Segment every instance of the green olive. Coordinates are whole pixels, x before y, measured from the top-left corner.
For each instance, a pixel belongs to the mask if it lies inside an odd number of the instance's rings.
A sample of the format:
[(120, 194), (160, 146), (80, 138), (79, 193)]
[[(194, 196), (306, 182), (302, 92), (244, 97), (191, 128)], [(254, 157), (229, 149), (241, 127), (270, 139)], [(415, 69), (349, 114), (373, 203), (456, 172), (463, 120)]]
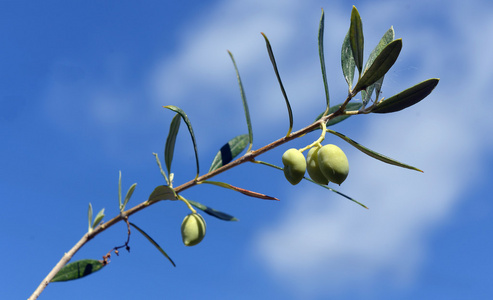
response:
[(301, 152), (297, 149), (291, 148), (286, 151), (282, 156), (282, 161), (284, 165), (284, 173), (286, 178), (292, 185), (296, 185), (301, 181), (304, 176), (306, 169), (306, 163), (305, 158)]
[(347, 178), (349, 170), (349, 166), (347, 158), (343, 151), (339, 147), (335, 145), (330, 144), (322, 147), (318, 152), (318, 163), (321, 171), (326, 178), (330, 181), (340, 185)]
[(205, 221), (201, 215), (197, 213), (191, 213), (185, 217), (182, 223), (181, 228), (182, 239), (185, 246), (192, 246), (196, 245), (201, 242), (204, 237), (206, 233), (206, 225)]
[(318, 158), (318, 153), (320, 149), (320, 147), (314, 147), (309, 150), (309, 151), (307, 155), (307, 170), (309, 175), (312, 180), (320, 184), (327, 185), (329, 181), (323, 174), (320, 169), (319, 167)]

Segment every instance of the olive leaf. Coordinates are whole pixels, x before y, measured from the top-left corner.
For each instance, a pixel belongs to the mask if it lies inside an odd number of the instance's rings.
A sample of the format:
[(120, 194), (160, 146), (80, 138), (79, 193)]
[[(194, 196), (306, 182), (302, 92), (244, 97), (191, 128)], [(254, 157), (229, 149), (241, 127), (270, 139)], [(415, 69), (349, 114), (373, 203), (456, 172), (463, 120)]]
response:
[(78, 279), (89, 275), (105, 267), (102, 261), (89, 259), (85, 259), (70, 263), (64, 266), (53, 278), (50, 282), (55, 282), (68, 281)]
[(375, 89), (376, 91), (376, 95), (375, 99), (378, 99), (380, 93), (381, 87), (383, 83), (384, 76), (381, 77), (381, 78), (371, 85), (364, 90), (361, 91), (363, 105), (366, 106), (368, 102), (369, 102), (374, 91)]
[(209, 170), (209, 173), (230, 162), (236, 157), (245, 149), (247, 144), (249, 140), (249, 136), (245, 134), (235, 137), (222, 146), (218, 153), (216, 155), (213, 161)]
[(373, 113), (389, 113), (399, 111), (406, 108), (411, 106), (419, 102), (425, 98), (431, 93), (440, 80), (436, 78), (432, 78), (424, 81), (418, 84), (384, 100), (378, 103), (371, 111)]
[(162, 200), (178, 200), (177, 196), (175, 192), (171, 187), (163, 185), (161, 185), (156, 187), (150, 195), (147, 201), (149, 203), (151, 203)]
[(168, 185), (171, 185), (171, 177), (169, 180), (166, 174), (162, 168), (162, 165), (157, 153), (153, 153), (154, 157), (155, 155), (156, 162), (160, 171), (161, 174), (165, 180)]
[(318, 185), (335, 193), (357, 204), (363, 207), (364, 208), (368, 209), (368, 207), (360, 202), (330, 187), (326, 185), (318, 183), (313, 180), (312, 179), (307, 177), (303, 177), (303, 179), (304, 179)]
[(409, 169), (414, 170), (421, 172), (423, 172), (423, 171), (419, 169), (414, 167), (400, 162), (388, 157), (367, 148), (363, 146), (357, 142), (342, 134), (338, 132), (329, 129), (326, 131), (337, 136), (344, 140), (362, 152), (376, 159), (389, 164)]
[(121, 194), (122, 178), (121, 171), (119, 171), (118, 190), (119, 208), (121, 212), (123, 212), (134, 191), (137, 184), (138, 183), (135, 183), (131, 186), (127, 192), (127, 193), (123, 202), (122, 201), (122, 192)]
[(190, 204), (199, 209), (210, 215), (215, 217), (221, 220), (230, 221), (238, 221), (238, 219), (226, 213), (213, 209), (202, 204), (191, 200), (187, 200)]
[[(372, 65), (376, 58), (381, 52), (384, 48), (387, 45), (394, 40), (395, 33), (392, 26), (383, 36), (377, 45), (372, 51), (366, 63), (364, 68), (365, 72)], [(364, 107), (368, 103), (375, 88), (376, 88), (376, 95), (375, 99), (378, 99), (380, 91), (384, 76), (382, 77), (363, 91), (361, 90), (363, 103)]]
[(176, 266), (176, 265), (166, 252), (160, 247), (158, 243), (153, 240), (146, 232), (133, 223), (129, 222), (129, 224), (139, 231), (142, 235), (162, 253), (171, 263), (175, 268)]
[(130, 199), (133, 194), (134, 191), (137, 185), (137, 183), (134, 183), (129, 189), (127, 192), (126, 196), (125, 196), (123, 204), (120, 210), (123, 211), (124, 211), (126, 206)]
[(348, 83), (349, 91), (351, 91), (353, 83), (355, 70), (355, 62), (351, 48), (350, 37), (350, 32), (348, 29), (348, 31), (343, 42), (341, 52), (341, 64), (344, 77), (347, 83)]
[(104, 212), (105, 209), (104, 208), (100, 210), (96, 216), (92, 225), (93, 230), (96, 226), (98, 226), (100, 222), (101, 222), (105, 215)]
[(397, 59), (399, 55), (402, 48), (402, 39), (397, 39), (388, 44), (380, 53), (375, 59), (371, 66), (366, 70), (358, 81), (353, 91), (354, 94), (366, 88), (374, 83), (384, 76), (393, 65)]
[(322, 8), (322, 12), (319, 26), (318, 39), (318, 44), (320, 61), (323, 80), (326, 98), (326, 111), (327, 113), (330, 107), (330, 103), (329, 90), (327, 81), (326, 68), (324, 56), (323, 37), (324, 39), (324, 11)]
[(194, 149), (196, 164), (197, 171), (195, 179), (196, 178), (198, 178), (200, 172), (199, 167), (199, 163), (197, 146), (195, 137), (191, 123), (188, 117), (185, 112), (181, 109), (177, 107), (172, 105), (167, 105), (169, 106), (163, 106), (163, 107), (171, 110), (178, 113), (182, 118), (186, 124), (188, 128), (189, 132), (191, 136)]
[(93, 209), (91, 203), (89, 203), (88, 212), (88, 232), (90, 233), (101, 221), (104, 217), (105, 216), (104, 211), (105, 209), (100, 210), (94, 219), (94, 222), (93, 219)]
[(363, 63), (364, 45), (364, 40), (362, 24), (361, 18), (358, 11), (354, 5), (351, 14), (351, 20), (349, 32), (349, 40), (354, 60), (356, 66), (361, 76)]
[(89, 201), (88, 212), (88, 232), (91, 232), (92, 230), (92, 225), (93, 211), (91, 203)]
[(289, 120), (289, 128), (287, 133), (286, 136), (289, 136), (292, 130), (293, 126), (293, 116), (291, 107), (285, 90), (280, 77), (275, 59), (272, 48), (268, 39), (264, 33), (261, 33), (265, 39), (266, 45), (270, 59), (272, 64), (277, 78), (283, 95), (285, 100), (288, 112)]
[(121, 174), (121, 170), (119, 171), (118, 188), (118, 195), (119, 205), (120, 211), (122, 206), (122, 202), (121, 185), (121, 180), (122, 176)]
[(280, 200), (277, 198), (273, 197), (263, 194), (255, 192), (241, 188), (222, 182), (212, 181), (201, 181), (201, 183), (205, 183), (214, 185), (233, 190), (241, 193), (248, 196), (267, 200)]
[(251, 150), (253, 143), (253, 132), (251, 122), (250, 115), (246, 98), (245, 92), (243, 86), (237, 66), (233, 56), (231, 52), (229, 50), (228, 52), (234, 65), (240, 89), (241, 96), (245, 113), (246, 120), (248, 129), (248, 133), (249, 145), (247, 152)]
[(181, 118), (180, 119), (180, 114), (177, 113), (173, 118), (170, 127), (165, 146), (165, 163), (167, 170), (169, 176), (171, 176), (171, 165), (173, 158), (176, 139), (179, 130)]
[(365, 65), (364, 71), (366, 72), (373, 63), (377, 57), (382, 51), (386, 46), (394, 40), (395, 34), (393, 27), (391, 27), (391, 28), (387, 30), (380, 40), (376, 47), (371, 52)]

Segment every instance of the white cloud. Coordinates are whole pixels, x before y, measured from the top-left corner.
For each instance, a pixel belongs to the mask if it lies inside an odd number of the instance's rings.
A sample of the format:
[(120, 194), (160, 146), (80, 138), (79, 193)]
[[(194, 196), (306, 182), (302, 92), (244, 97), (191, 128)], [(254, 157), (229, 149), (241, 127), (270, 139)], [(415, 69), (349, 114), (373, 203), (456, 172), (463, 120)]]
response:
[(285, 112), (271, 109), (271, 101), (260, 100), (257, 96), (261, 94), (263, 99), (267, 94), (279, 99), (280, 108), (284, 106), (282, 97), (265, 48), (265, 43), (260, 33), (265, 32), (272, 44), (282, 71), (288, 69), (285, 51), (295, 43), (305, 15), (299, 13), (299, 9), (306, 9), (302, 3), (295, 1), (283, 1), (282, 5), (269, 1), (227, 1), (221, 3), (205, 17), (189, 24), (189, 27), (183, 30), (182, 39), (177, 47), (174, 55), (165, 57), (152, 74), (152, 87), (156, 100), (160, 103), (171, 102), (179, 106), (185, 104), (184, 100), (200, 98), (199, 105), (219, 106), (231, 103), (233, 98), (240, 105), (239, 91), (234, 78), (234, 69), (226, 50), (231, 50), (238, 65), (250, 105), (258, 107), (257, 111), (261, 113), (267, 111), (269, 117), (280, 118), (285, 116)]
[[(257, 1), (247, 4), (242, 1), (229, 1), (224, 3), (202, 19), (191, 23), (189, 28), (184, 29), (183, 37), (175, 55), (165, 58), (157, 68), (153, 77), (156, 99), (172, 99), (176, 102), (182, 99), (188, 99), (198, 93), (197, 88), (207, 89), (208, 86), (230, 86), (223, 83), (231, 77), (233, 67), (225, 50), (230, 49), (233, 53), (240, 66), (240, 73), (246, 73), (265, 56), (265, 47), (259, 47), (263, 42), (259, 32), (269, 29), (268, 34), (276, 37), (276, 41), (280, 48), (287, 43), (287, 39), (292, 38), (290, 32), (296, 29), (285, 17), (286, 10), (276, 11), (278, 7), (267, 1)], [(251, 11), (251, 7), (256, 7), (255, 11)], [(230, 89), (236, 91), (236, 86)]]

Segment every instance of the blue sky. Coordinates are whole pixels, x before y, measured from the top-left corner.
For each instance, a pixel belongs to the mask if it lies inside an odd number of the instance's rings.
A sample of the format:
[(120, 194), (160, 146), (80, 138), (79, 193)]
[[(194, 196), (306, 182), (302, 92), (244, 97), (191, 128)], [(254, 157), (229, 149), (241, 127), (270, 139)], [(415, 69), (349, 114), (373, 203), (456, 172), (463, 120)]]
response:
[[(420, 173), (389, 166), (364, 155), (336, 137), (328, 137), (326, 142), (338, 144), (347, 154), (352, 172), (339, 190), (368, 205), (368, 211), (339, 196), (307, 182), (292, 187), (279, 171), (256, 165), (244, 165), (215, 179), (280, 198), (279, 202), (258, 200), (212, 186), (197, 186), (182, 195), (238, 217), (241, 222), (229, 223), (205, 216), (209, 232), (202, 243), (194, 247), (182, 246), (179, 227), (188, 210), (181, 202), (162, 202), (130, 218), (145, 230), (168, 252), (178, 266), (174, 269), (146, 239), (134, 232), (131, 237), (131, 252), (112, 257), (110, 265), (94, 275), (72, 282), (51, 284), (39, 299), (190, 299), (196, 297), (210, 299), (491, 299), (493, 205), (488, 184), (493, 176), (491, 103), (487, 94), (493, 82), (492, 28), (492, 1), (315, 1), (182, 1), (119, 2), (0, 1), (0, 38), (3, 42), (0, 58), (0, 134), (3, 145), (0, 149), (0, 195), (4, 205), (0, 211), (3, 299), (26, 299), (54, 265), (87, 230), (87, 206), (90, 201), (96, 211), (105, 207), (108, 220), (118, 213), (117, 185), (118, 171), (122, 171), (124, 191), (135, 182), (139, 183), (129, 206), (144, 201), (155, 186), (164, 184), (151, 153), (162, 153), (172, 114), (161, 106), (177, 105), (189, 114), (197, 138), (202, 174), (207, 170), (217, 150), (229, 139), (247, 131), (236, 79), (227, 49), (235, 55), (249, 102), (256, 149), (286, 134), (288, 121), (286, 111), (260, 32), (269, 36), (294, 113), (295, 130), (307, 125), (325, 106), (317, 48), (317, 32), (321, 6), (326, 11), (325, 44), (327, 66), (332, 103), (341, 103), (347, 88), (340, 69), (340, 47), (348, 26), (352, 3), (356, 5), (363, 20), (367, 56), (390, 25), (404, 42), (400, 57), (386, 77), (382, 93), (386, 98), (429, 77), (442, 78), (436, 90), (421, 104), (396, 114), (355, 116), (334, 128), (374, 150), (425, 170)], [(126, 240), (126, 227), (120, 223), (85, 245), (73, 259), (98, 258)], [(195, 167), (190, 137), (182, 125), (173, 166), (176, 185), (194, 178)], [(286, 148), (303, 147), (317, 138), (313, 133), (258, 158), (278, 165)]]

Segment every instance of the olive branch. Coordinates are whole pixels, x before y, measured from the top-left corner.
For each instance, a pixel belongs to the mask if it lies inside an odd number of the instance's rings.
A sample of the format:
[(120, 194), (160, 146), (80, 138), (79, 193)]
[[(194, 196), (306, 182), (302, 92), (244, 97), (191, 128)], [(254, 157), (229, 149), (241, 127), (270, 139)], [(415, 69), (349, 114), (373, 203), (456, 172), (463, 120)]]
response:
[[(287, 107), (289, 118), (288, 130), (286, 135), (260, 148), (253, 150), (253, 133), (246, 96), (237, 65), (232, 53), (228, 51), (236, 73), (249, 134), (238, 135), (222, 146), (213, 161), (208, 172), (200, 176), (197, 146), (192, 124), (186, 113), (178, 107), (171, 105), (163, 107), (174, 112), (164, 150), (165, 173), (158, 155), (154, 153), (158, 166), (166, 184), (157, 186), (146, 200), (128, 209), (126, 207), (136, 187), (136, 183), (131, 186), (122, 201), (121, 182), (121, 172), (119, 178), (119, 214), (106, 222), (102, 222), (105, 216), (103, 208), (94, 218), (91, 203), (88, 210), (88, 232), (66, 253), (41, 282), (29, 299), (36, 299), (50, 282), (73, 280), (92, 274), (108, 264), (111, 251), (100, 260), (86, 259), (68, 263), (81, 248), (92, 239), (114, 225), (122, 221), (127, 223), (128, 237), (124, 246), (116, 247), (112, 250), (118, 255), (118, 249), (124, 247), (129, 250), (131, 226), (143, 235), (174, 265), (175, 264), (158, 243), (136, 224), (129, 222), (129, 217), (158, 202), (168, 200), (180, 200), (185, 203), (192, 213), (184, 219), (182, 226), (182, 236), (186, 245), (194, 245), (199, 243), (205, 235), (205, 220), (196, 212), (199, 210), (217, 218), (228, 221), (238, 221), (235, 217), (183, 197), (182, 192), (199, 184), (209, 184), (233, 190), (248, 196), (268, 200), (278, 200), (277, 198), (221, 182), (208, 180), (244, 163), (254, 163), (286, 171), (286, 167), (281, 167), (257, 159), (260, 155), (316, 130), (321, 130), (321, 134), (315, 141), (300, 149), (299, 154), (314, 147), (321, 148), (327, 132), (333, 134), (369, 156), (386, 163), (422, 172), (421, 170), (388, 157), (363, 146), (345, 135), (328, 128), (352, 116), (373, 113), (393, 113), (407, 108), (419, 102), (429, 95), (439, 82), (437, 78), (428, 79), (386, 99), (380, 98), (381, 88), (385, 75), (396, 61), (402, 48), (402, 39), (394, 39), (394, 31), (392, 27), (386, 32), (363, 65), (364, 39), (361, 20), (358, 10), (353, 6), (350, 20), (350, 26), (342, 45), (341, 54), (341, 64), (344, 77), (348, 85), (348, 94), (343, 103), (331, 106), (325, 65), (323, 39), (324, 33), (324, 11), (322, 10), (318, 34), (318, 47), (327, 108), (312, 123), (297, 131), (293, 131), (293, 118), (290, 103), (279, 73), (271, 44), (266, 35), (262, 33), (271, 62)], [(193, 143), (196, 167), (196, 176), (187, 182), (174, 186), (171, 168), (174, 154), (175, 142), (182, 121), (185, 123)], [(300, 180), (305, 179), (342, 196), (366, 208), (364, 204), (324, 184), (305, 176), (303, 171)], [(360, 93), (362, 101), (350, 102)], [(354, 81), (355, 69), (358, 69), (358, 79)]]

